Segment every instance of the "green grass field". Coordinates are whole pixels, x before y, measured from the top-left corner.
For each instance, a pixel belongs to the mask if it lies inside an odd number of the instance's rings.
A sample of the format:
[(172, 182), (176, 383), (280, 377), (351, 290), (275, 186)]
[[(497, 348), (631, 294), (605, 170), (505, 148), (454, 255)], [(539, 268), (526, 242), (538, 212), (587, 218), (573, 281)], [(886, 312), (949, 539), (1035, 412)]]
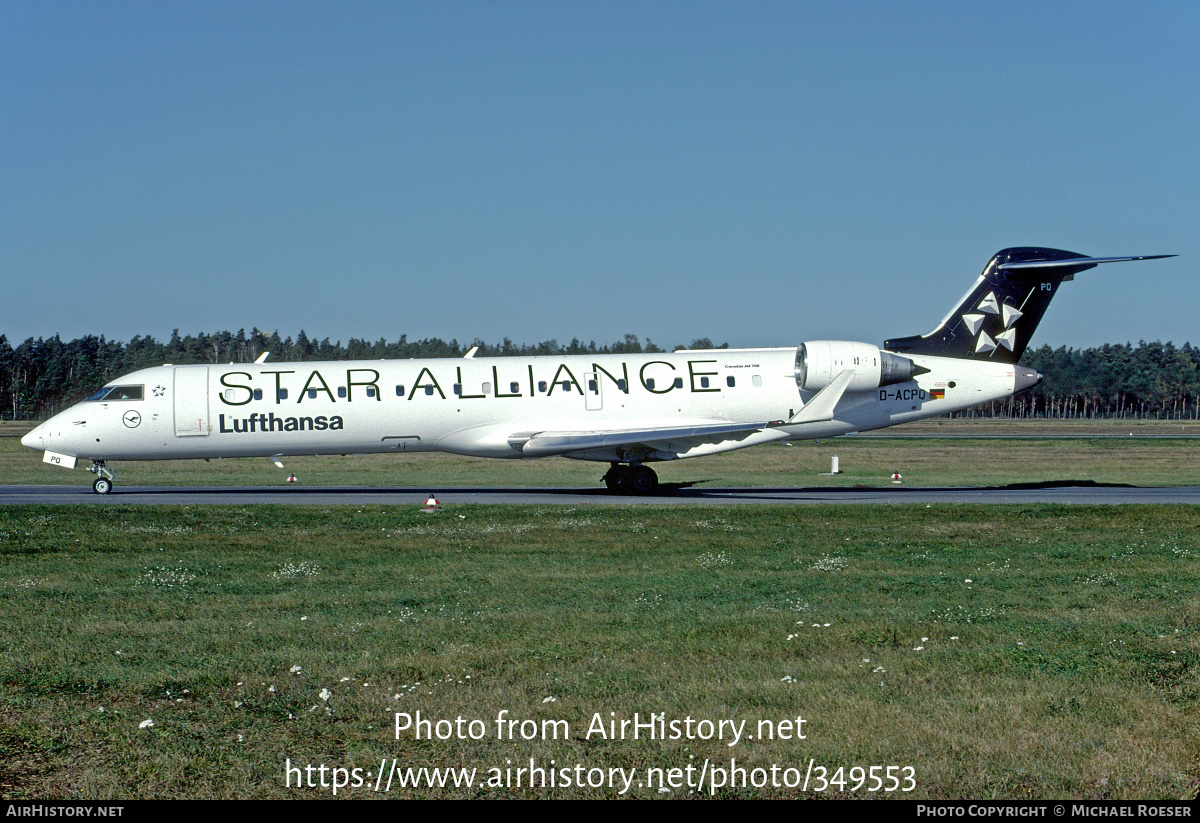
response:
[[(390, 797), (613, 797), (628, 773), (636, 797), (786, 797), (827, 795), (926, 798), (1192, 798), (1200, 788), (1198, 696), (1200, 512), (1191, 507), (615, 507), (450, 507), (429, 516), (416, 507), (97, 507), (0, 507), (0, 795), (6, 798), (330, 797), (335, 773), (363, 785), (342, 785), (337, 797), (372, 797), (380, 768), (476, 768), (474, 787), (390, 788)], [(606, 739), (589, 730), (595, 720), (626, 720), (659, 712), (674, 720), (731, 720), (755, 739)], [(483, 739), (421, 739), (395, 728), (395, 715), (480, 723)], [(605, 778), (595, 787), (512, 787), (531, 757), (538, 766)], [(912, 792), (870, 790), (870, 768), (912, 766)], [(713, 765), (730, 771), (732, 757), (749, 784), (712, 788)], [(533, 733), (496, 735), (501, 711)], [(772, 767), (781, 782), (810, 776), (808, 789), (768, 785)], [(762, 720), (792, 739), (758, 739)], [(653, 780), (672, 768), (678, 784), (662, 792)], [(780, 723), (803, 717), (803, 740)], [(820, 787), (808, 764), (828, 770)]]

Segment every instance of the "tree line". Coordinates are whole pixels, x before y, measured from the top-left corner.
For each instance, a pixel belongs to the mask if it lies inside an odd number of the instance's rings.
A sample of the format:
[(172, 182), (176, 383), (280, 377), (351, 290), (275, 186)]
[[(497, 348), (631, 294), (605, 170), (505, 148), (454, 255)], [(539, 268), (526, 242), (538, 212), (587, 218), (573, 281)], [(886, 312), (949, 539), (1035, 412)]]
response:
[[(65, 342), (58, 337), (28, 339), (15, 346), (0, 334), (0, 419), (43, 419), (78, 401), (120, 374), (165, 363), (188, 364), (252, 362), (265, 352), (272, 362), (460, 357), (475, 346), (479, 356), (651, 353), (665, 351), (650, 341), (628, 333), (621, 341), (600, 345), (575, 339), (564, 345), (555, 340), (517, 345), (509, 337), (494, 345), (477, 339), (466, 345), (433, 337), (410, 342), (404, 334), (397, 341), (350, 339), (346, 344), (309, 338), (303, 330), (295, 337), (245, 329), (235, 332), (181, 336), (177, 329), (166, 343), (149, 336), (136, 336), (126, 343), (89, 335)], [(1045, 379), (1036, 387), (1004, 402), (986, 404), (954, 415), (1032, 418), (1200, 419), (1200, 350), (1189, 345), (1142, 341), (1137, 344), (1111, 344), (1085, 349), (1043, 347), (1027, 350), (1020, 363), (1039, 370)], [(709, 338), (699, 338), (680, 348), (717, 348)]]
[(1131, 419), (1200, 419), (1200, 350), (1186, 342), (1181, 348), (1170, 343), (1140, 341), (1136, 347), (1130, 344), (1106, 344), (1095, 348), (1081, 349), (1041, 347), (1027, 350), (1019, 362), (1042, 373), (1043, 381), (1035, 388), (1002, 402), (985, 404), (954, 416), (989, 416), (1023, 418), (1089, 419), (1102, 418)]
[[(636, 335), (626, 334), (621, 341), (600, 345), (575, 339), (564, 345), (553, 339), (534, 344), (515, 344), (509, 337), (494, 345), (477, 339), (468, 344), (431, 338), (410, 342), (405, 334), (395, 341), (351, 339), (346, 344), (310, 338), (302, 329), (294, 339), (254, 329), (248, 333), (243, 330), (183, 336), (176, 329), (166, 343), (149, 336), (136, 336), (127, 343), (90, 335), (64, 342), (58, 335), (48, 338), (30, 338), (15, 346), (0, 333), (0, 419), (43, 419), (84, 398), (109, 381), (133, 370), (170, 363), (180, 365), (252, 362), (265, 352), (270, 362), (293, 362), (313, 360), (355, 360), (460, 357), (476, 346), (479, 356), (545, 355), (662, 352), (649, 338), (643, 343)], [(685, 348), (714, 348), (712, 340), (700, 337)]]

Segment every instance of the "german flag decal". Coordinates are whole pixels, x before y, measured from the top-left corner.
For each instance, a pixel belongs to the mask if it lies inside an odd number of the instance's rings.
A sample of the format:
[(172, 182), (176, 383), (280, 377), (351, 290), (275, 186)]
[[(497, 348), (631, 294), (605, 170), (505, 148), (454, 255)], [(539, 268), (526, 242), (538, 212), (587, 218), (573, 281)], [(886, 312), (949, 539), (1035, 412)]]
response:
[(932, 389), (930, 392), (930, 398), (936, 400), (940, 399), (944, 399), (945, 395), (945, 389)]

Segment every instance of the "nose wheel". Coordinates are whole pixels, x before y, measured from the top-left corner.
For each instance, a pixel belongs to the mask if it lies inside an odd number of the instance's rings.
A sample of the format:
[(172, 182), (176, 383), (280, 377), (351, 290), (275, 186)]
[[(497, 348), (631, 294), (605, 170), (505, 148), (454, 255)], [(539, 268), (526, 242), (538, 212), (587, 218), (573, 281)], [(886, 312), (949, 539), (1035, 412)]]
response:
[(100, 460), (98, 461), (93, 461), (93, 466), (88, 469), (91, 473), (97, 475), (92, 485), (94, 493), (104, 495), (109, 494), (113, 489), (115, 482), (115, 476), (108, 468), (105, 461)]
[(626, 465), (613, 463), (602, 479), (609, 490), (616, 493), (627, 494), (649, 495), (658, 491), (659, 483), (656, 473), (651, 469), (641, 464), (634, 464)]

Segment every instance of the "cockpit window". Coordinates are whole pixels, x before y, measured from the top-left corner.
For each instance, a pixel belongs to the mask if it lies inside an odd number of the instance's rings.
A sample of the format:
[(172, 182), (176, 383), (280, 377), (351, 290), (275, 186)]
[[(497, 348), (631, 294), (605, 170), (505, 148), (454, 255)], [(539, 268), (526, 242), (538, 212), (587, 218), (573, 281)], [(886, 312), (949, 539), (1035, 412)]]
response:
[(132, 385), (130, 386), (108, 386), (101, 389), (85, 400), (85, 402), (94, 401), (101, 401), (105, 402), (127, 400), (143, 400), (143, 385)]

